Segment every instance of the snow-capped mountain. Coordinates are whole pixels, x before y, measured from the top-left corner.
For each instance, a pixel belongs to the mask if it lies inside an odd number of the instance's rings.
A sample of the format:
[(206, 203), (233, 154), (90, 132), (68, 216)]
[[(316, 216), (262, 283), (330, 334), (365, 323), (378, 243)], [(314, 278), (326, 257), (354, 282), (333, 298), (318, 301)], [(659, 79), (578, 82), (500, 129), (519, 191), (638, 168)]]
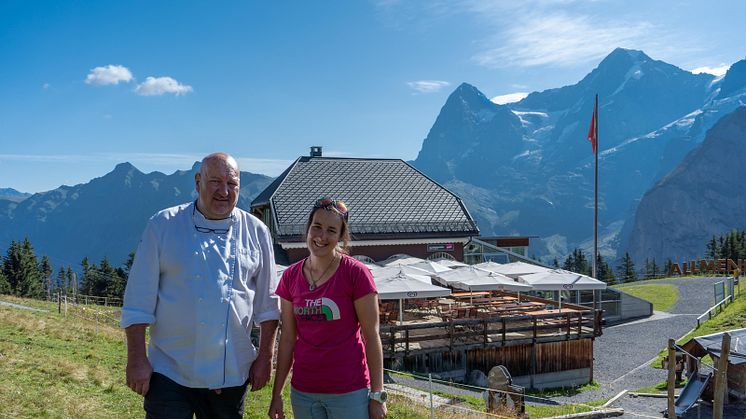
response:
[(695, 74), (649, 57), (641, 51), (616, 49), (577, 84), (530, 94), (519, 102), (503, 105), (492, 104), (475, 87), (463, 84), (451, 94), (430, 131), (414, 164), (428, 175), (445, 184), (463, 197), (477, 219), (484, 234), (527, 234), (541, 236), (545, 248), (536, 248), (535, 252), (561, 256), (579, 246), (590, 246), (593, 229), (593, 155), (587, 136), (595, 94), (599, 94), (599, 178), (600, 232), (604, 255), (612, 258), (625, 242), (620, 236), (623, 226), (629, 222), (642, 195), (704, 139), (704, 133), (724, 114), (734, 109), (741, 100), (746, 83), (741, 62), (734, 64), (726, 76), (718, 79), (708, 74)]

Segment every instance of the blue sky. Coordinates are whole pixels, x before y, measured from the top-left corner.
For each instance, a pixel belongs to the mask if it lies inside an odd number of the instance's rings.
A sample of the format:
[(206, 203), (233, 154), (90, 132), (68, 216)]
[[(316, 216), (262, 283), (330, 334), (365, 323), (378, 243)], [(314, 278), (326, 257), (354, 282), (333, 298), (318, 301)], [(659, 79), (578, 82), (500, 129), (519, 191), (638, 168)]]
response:
[(489, 97), (546, 89), (576, 83), (616, 47), (641, 49), (651, 56), (689, 70), (706, 67), (716, 72), (745, 57), (746, 3), (739, 1), (581, 1), (565, 0), (485, 1), (481, 0), (427, 1), (301, 1), (273, 2), (47, 1), (3, 0), (0, 4), (0, 185), (30, 193), (84, 182), (109, 172), (117, 162), (129, 161), (145, 172), (185, 169), (208, 152), (224, 150), (238, 157), (243, 170), (275, 176), (312, 145), (323, 145), (325, 155), (414, 159), (447, 96), (463, 81), (473, 84)]

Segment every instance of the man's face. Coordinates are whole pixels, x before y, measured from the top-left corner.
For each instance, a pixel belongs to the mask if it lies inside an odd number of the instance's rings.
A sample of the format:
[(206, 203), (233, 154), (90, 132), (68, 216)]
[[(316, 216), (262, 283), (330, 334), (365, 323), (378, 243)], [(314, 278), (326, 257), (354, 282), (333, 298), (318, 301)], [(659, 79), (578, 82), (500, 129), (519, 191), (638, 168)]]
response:
[(199, 195), (199, 199), (198, 208), (207, 219), (223, 219), (229, 217), (236, 205), (238, 200), (240, 185), (240, 175), (235, 162), (232, 158), (213, 158), (205, 161), (199, 173), (195, 174), (196, 189)]

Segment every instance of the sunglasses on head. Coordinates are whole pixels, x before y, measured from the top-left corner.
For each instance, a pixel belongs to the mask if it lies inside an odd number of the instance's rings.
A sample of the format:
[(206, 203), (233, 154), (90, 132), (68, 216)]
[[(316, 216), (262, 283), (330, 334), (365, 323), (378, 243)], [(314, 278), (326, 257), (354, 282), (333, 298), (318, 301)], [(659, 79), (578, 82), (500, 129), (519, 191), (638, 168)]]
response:
[(336, 212), (343, 217), (346, 222), (348, 219), (348, 212), (347, 208), (339, 203), (335, 200), (328, 198), (321, 198), (314, 203), (314, 209), (318, 209), (321, 208), (335, 211)]

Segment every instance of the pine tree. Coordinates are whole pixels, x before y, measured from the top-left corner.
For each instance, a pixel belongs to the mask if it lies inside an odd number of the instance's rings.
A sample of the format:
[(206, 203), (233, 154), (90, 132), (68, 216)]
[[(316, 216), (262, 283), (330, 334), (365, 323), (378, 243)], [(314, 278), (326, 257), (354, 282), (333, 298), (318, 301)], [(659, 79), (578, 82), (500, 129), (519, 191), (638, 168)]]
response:
[(559, 263), (557, 258), (555, 257), (553, 260), (551, 265), (556, 268), (559, 268)]
[(660, 272), (660, 268), (655, 259), (655, 258), (649, 259), (651, 260), (646, 259), (645, 272), (646, 278), (656, 278), (659, 276)]
[(18, 287), (18, 281), (21, 262), (21, 253), (20, 244), (14, 240), (12, 240), (9, 246), (5, 257), (3, 260), (3, 265), (2, 267), (3, 275), (8, 283), (9, 293), (15, 295), (17, 295), (16, 291)]
[(711, 240), (707, 243), (706, 249), (706, 253), (709, 259), (715, 259), (717, 258), (719, 253), (718, 244), (715, 235), (713, 235)]
[(111, 266), (106, 257), (103, 257), (99, 270), (99, 281), (97, 285), (97, 295), (119, 298), (123, 297), (125, 281), (119, 274), (118, 270)]
[(51, 295), (53, 290), (53, 270), (48, 257), (44, 255), (40, 264), (39, 263), (39, 268), (40, 278), (43, 291), (46, 295), (47, 299), (51, 299)]
[(40, 297), (42, 289), (40, 278), (41, 278), (36, 257), (34, 253), (33, 247), (27, 237), (22, 243), (12, 241), (7, 253), (7, 255), (3, 262), (3, 273), (8, 282), (11, 294), (24, 297)]
[(66, 282), (65, 295), (75, 297), (77, 294), (77, 279), (72, 269), (69, 265), (66, 270)]
[(95, 262), (92, 266), (87, 256), (86, 255), (81, 262), (81, 266), (83, 271), (82, 276), (80, 283), (80, 287), (79, 292), (84, 295), (93, 295), (94, 284), (96, 280), (94, 277), (97, 269)]
[(10, 294), (11, 292), (10, 284), (8, 280), (2, 270), (0, 270), (0, 294)]
[(607, 282), (613, 281), (613, 274), (608, 264), (600, 254), (598, 254), (596, 259), (597, 261), (596, 265), (597, 269), (597, 279), (609, 283)]
[(585, 255), (581, 249), (576, 248), (566, 259), (563, 265), (563, 269), (578, 273), (589, 275), (591, 268)]
[(67, 289), (67, 279), (66, 272), (65, 268), (61, 266), (58, 272), (56, 277), (56, 281), (54, 285), (54, 291), (59, 293), (65, 294), (65, 290)]
[(666, 262), (664, 266), (664, 270), (663, 274), (667, 276), (668, 276), (671, 271), (672, 265), (673, 267), (673, 262), (671, 258), (667, 258)]
[(621, 264), (617, 268), (617, 273), (620, 278), (623, 282), (634, 281), (637, 279), (634, 264), (631, 257), (627, 251), (621, 261)]

